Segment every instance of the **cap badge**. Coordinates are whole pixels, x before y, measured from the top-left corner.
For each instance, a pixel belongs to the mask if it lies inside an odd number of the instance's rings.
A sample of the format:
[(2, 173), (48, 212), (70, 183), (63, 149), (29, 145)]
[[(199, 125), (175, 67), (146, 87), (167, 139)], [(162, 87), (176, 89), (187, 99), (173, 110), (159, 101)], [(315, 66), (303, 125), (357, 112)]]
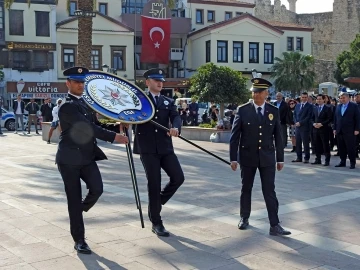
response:
[(274, 120), (273, 119), (273, 114), (269, 114), (268, 116), (270, 121)]
[(254, 83), (257, 84), (259, 83), (259, 80), (254, 80)]
[(78, 73), (80, 73), (81, 74), (83, 70), (84, 69), (80, 68), (78, 69)]
[(162, 70), (159, 70), (159, 74), (162, 74)]

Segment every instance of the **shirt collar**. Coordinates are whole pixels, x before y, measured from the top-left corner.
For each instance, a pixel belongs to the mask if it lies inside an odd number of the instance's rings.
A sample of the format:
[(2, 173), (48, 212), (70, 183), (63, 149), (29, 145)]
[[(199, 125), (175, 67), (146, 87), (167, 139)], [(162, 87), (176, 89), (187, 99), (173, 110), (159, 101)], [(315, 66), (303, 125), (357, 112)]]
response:
[(68, 94), (77, 98), (77, 99), (81, 99), (82, 97), (83, 96), (78, 96), (73, 94), (69, 92), (68, 93)]
[(157, 96), (159, 97), (160, 95), (160, 93), (156, 94), (153, 94), (153, 93), (149, 91), (149, 92), (155, 100), (156, 95)]
[(348, 102), (342, 105), (345, 107), (347, 107), (348, 106), (350, 102)]
[(257, 112), (258, 107), (261, 107), (263, 112), (265, 106), (265, 102), (260, 106), (259, 106), (254, 103), (253, 103), (256, 110)]

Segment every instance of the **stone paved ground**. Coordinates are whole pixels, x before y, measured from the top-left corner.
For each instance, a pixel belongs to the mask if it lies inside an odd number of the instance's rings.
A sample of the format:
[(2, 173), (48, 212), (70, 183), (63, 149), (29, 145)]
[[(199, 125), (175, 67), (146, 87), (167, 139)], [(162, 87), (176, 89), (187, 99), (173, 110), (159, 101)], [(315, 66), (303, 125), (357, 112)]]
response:
[[(239, 216), (240, 173), (231, 171), (229, 167), (179, 139), (173, 140), (187, 180), (174, 197), (163, 209), (163, 217), (166, 227), (173, 234), (168, 238), (158, 238), (151, 231), (147, 216), (147, 201), (145, 176), (139, 157), (134, 156), (145, 221), (145, 229), (141, 229), (128, 168), (128, 163), (124, 146), (100, 143), (110, 160), (99, 162), (105, 186), (105, 192), (95, 207), (85, 215), (87, 241), (94, 252), (90, 255), (78, 255), (73, 249), (73, 243), (70, 236), (66, 200), (61, 178), (54, 164), (55, 144), (48, 145), (41, 140), (41, 136), (33, 134), (26, 136), (6, 132), (0, 139), (0, 269), (53, 269), (137, 269), (221, 269), (225, 270), (260, 269), (315, 269), (319, 270), (332, 269), (355, 270), (360, 268), (360, 184), (359, 177), (360, 163), (355, 171), (347, 168), (336, 169), (332, 166), (338, 162), (335, 156), (331, 161), (331, 167), (325, 168), (302, 164), (291, 164), (292, 153), (286, 152), (285, 170), (277, 174), (276, 188), (280, 204), (280, 217), (283, 225), (294, 233), (288, 238), (269, 237), (267, 216), (258, 177), (253, 192), (251, 227), (248, 231), (238, 231), (237, 226)], [(207, 142), (197, 142), (202, 146), (227, 159), (227, 145)]]

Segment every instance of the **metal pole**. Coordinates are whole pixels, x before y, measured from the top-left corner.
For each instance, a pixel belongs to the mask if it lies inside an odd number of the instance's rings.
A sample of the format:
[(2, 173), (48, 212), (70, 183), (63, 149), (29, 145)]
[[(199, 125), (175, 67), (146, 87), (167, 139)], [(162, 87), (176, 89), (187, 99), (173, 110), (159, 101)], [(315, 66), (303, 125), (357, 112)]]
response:
[[(131, 142), (129, 142), (126, 146), (129, 163), (129, 165), (131, 173), (132, 181), (134, 189), (134, 192), (138, 210), (139, 210), (139, 212), (141, 223), (142, 228), (144, 228), (144, 223), (143, 218), (141, 205), (139, 192), (137, 182), (135, 169), (134, 164), (131, 147)], [(129, 129), (125, 128), (123, 129), (126, 136), (128, 137), (128, 130)]]
[[(216, 158), (229, 165), (231, 164), (231, 163), (207, 150), (194, 143), (189, 140), (185, 138), (180, 135), (177, 137), (192, 145), (199, 149)], [(150, 120), (151, 123), (162, 129), (166, 131), (169, 131), (169, 129), (156, 122), (152, 120)]]

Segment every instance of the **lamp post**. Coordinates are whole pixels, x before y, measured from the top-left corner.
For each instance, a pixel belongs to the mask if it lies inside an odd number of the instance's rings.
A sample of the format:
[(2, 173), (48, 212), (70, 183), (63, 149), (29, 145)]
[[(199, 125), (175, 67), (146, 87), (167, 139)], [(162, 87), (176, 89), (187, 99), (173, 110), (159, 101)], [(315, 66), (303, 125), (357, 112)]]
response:
[(115, 75), (117, 75), (117, 69), (111, 68), (107, 65), (105, 64), (101, 66), (103, 67), (102, 68), (103, 72), (106, 72), (111, 73)]

